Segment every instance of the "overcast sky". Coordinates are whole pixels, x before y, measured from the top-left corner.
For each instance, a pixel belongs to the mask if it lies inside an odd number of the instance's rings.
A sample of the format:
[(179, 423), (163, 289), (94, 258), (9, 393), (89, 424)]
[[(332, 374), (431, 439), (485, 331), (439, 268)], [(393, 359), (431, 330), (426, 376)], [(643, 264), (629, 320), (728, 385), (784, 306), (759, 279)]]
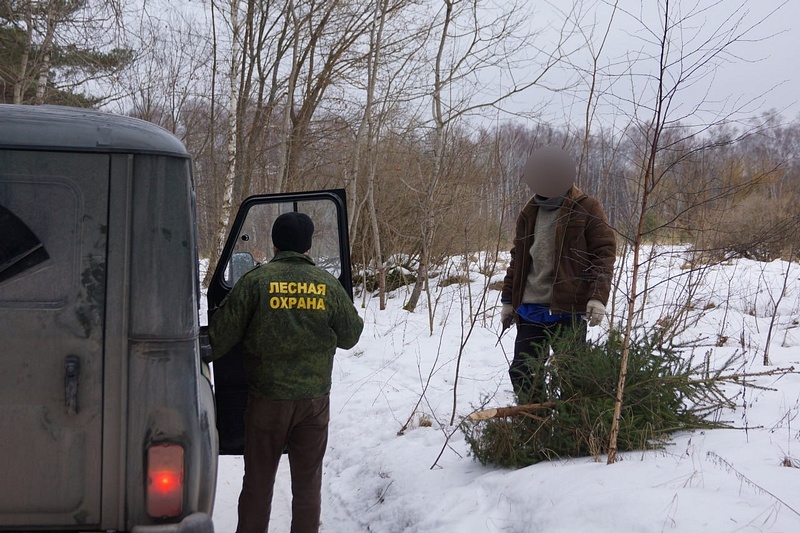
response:
[(800, 0), (750, 0), (747, 7), (755, 18), (767, 16), (774, 8), (779, 10), (763, 24), (763, 34), (774, 33), (775, 35), (760, 43), (754, 43), (752, 57), (761, 60), (751, 64), (741, 63), (725, 68), (721, 74), (718, 90), (723, 94), (739, 87), (755, 97), (764, 91), (777, 86), (763, 98), (763, 107), (770, 108), (785, 109), (790, 118), (797, 118), (800, 113)]
[[(736, 111), (740, 117), (751, 117), (773, 109), (779, 110), (786, 119), (800, 119), (800, 0), (671, 0), (670, 5), (675, 18), (681, 20), (682, 33), (673, 33), (675, 44), (672, 59), (696, 51), (721, 28), (731, 29), (734, 20), (742, 19), (737, 34), (750, 28), (742, 40), (729, 46), (725, 55), (716, 59), (714, 68), (705, 68), (702, 76), (692, 75), (693, 83), (685, 83), (679, 91), (673, 115), (686, 116), (689, 122), (695, 117), (699, 123)], [(658, 30), (664, 21), (657, 7), (664, 4), (664, 0), (619, 0), (612, 31), (602, 53), (601, 64), (620, 75), (629, 58), (651, 56), (659, 52), (654, 45), (655, 36), (642, 27)], [(611, 88), (607, 77), (604, 89), (615, 95), (616, 103), (607, 102), (606, 113), (620, 113), (619, 99), (647, 101), (647, 88), (634, 86), (645, 74), (652, 74), (659, 63), (655, 60), (642, 60), (635, 68), (637, 76), (621, 76)], [(582, 91), (559, 93), (553, 97), (545, 118), (557, 122), (567, 114), (580, 120), (585, 110), (585, 82)], [(613, 0), (598, 0), (585, 10), (582, 27), (595, 27), (594, 40), (597, 46), (610, 17)], [(584, 49), (574, 61), (583, 65), (590, 64), (589, 51)], [(544, 3), (537, 3), (538, 14), (557, 18)], [(515, 101), (514, 106), (518, 109), (526, 106), (524, 99)], [(683, 65), (692, 65), (695, 55), (687, 58)], [(684, 53), (677, 53), (679, 42), (683, 44)], [(560, 1), (550, 3), (563, 8)]]
[[(736, 111), (738, 118), (749, 118), (771, 109), (779, 110), (786, 120), (800, 119), (800, 0), (669, 0), (673, 21), (680, 20), (681, 32), (672, 32), (676, 48), (682, 43), (685, 55), (698, 49), (704, 41), (719, 33), (718, 28), (730, 29), (734, 21), (740, 19), (739, 32), (752, 27), (743, 40), (727, 48), (729, 54), (717, 59), (715, 69), (706, 69), (679, 90), (672, 116), (703, 123)], [(664, 22), (659, 12), (667, 0), (618, 0), (611, 33), (601, 55), (600, 64), (611, 74), (601, 80), (599, 88), (607, 94), (602, 113), (632, 115), (632, 111), (623, 107), (634, 101), (640, 104), (654, 102), (652, 87), (636, 86), (658, 66), (657, 60), (641, 58), (658, 55), (654, 35), (646, 30), (657, 31)], [(563, 88), (571, 82), (576, 83), (575, 89), (558, 92), (540, 90), (529, 91), (509, 101), (505, 107), (516, 113), (529, 113), (557, 125), (566, 121), (581, 124), (585, 115), (588, 80), (577, 80), (575, 66), (565, 66), (565, 70), (548, 76), (546, 80), (551, 88)], [(598, 47), (610, 18), (615, 0), (524, 0), (523, 5), (536, 36), (527, 49), (546, 48), (547, 34), (554, 39), (555, 30), (561, 27), (565, 15), (556, 13), (577, 5), (582, 5), (581, 25), (586, 35), (592, 33), (593, 46)], [(487, 100), (493, 100), (507, 90), (511, 81), (509, 75), (495, 70), (481, 76)], [(579, 67), (588, 68), (591, 63), (590, 53), (583, 36), (577, 36), (568, 44), (575, 53), (569, 60)], [(513, 73), (516, 81), (528, 81), (539, 73), (532, 68)], [(180, 0), (183, 9), (207, 10), (208, 3)], [(634, 75), (625, 74), (623, 69), (638, 57)], [(496, 5), (507, 7), (509, 0), (488, 0)], [(431, 5), (440, 6), (440, 0), (431, 0)], [(149, 6), (157, 6), (158, 2), (150, 0)], [(673, 59), (681, 54), (673, 49)]]
[[(741, 14), (745, 17), (743, 27), (756, 24), (761, 20), (766, 19), (749, 34), (750, 38), (763, 40), (736, 44), (731, 47), (732, 52), (739, 55), (742, 59), (730, 58), (730, 62), (720, 67), (711, 86), (711, 94), (719, 98), (736, 98), (741, 96), (743, 102), (755, 98), (754, 105), (763, 110), (774, 108), (785, 111), (789, 118), (796, 118), (800, 109), (800, 0), (681, 0), (679, 4), (688, 6), (720, 4), (709, 8), (705, 27), (696, 31), (707, 30), (715, 24), (723, 24), (722, 17), (728, 15), (739, 5), (745, 6)], [(622, 0), (619, 4), (655, 4), (646, 0)]]

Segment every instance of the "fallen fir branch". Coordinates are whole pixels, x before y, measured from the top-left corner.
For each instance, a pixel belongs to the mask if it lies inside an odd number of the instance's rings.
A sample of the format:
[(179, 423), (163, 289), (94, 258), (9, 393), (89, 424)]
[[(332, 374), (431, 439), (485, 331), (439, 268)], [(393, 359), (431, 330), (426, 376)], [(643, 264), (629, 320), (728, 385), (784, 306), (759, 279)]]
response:
[(502, 418), (521, 414), (525, 414), (542, 409), (552, 409), (557, 405), (553, 402), (544, 402), (542, 403), (526, 404), (511, 406), (486, 409), (474, 412), (469, 415), (469, 419), (476, 421), (480, 421), (495, 418)]
[(719, 410), (720, 405), (732, 409), (736, 407), (734, 399), (727, 396), (720, 386), (725, 384), (746, 387), (763, 391), (774, 391), (778, 389), (756, 383), (755, 378), (781, 376), (796, 372), (795, 366), (785, 368), (776, 368), (759, 372), (725, 373), (721, 371), (707, 377), (690, 379), (686, 382), (691, 388), (693, 394), (687, 394), (687, 398), (694, 406), (687, 409), (700, 417), (706, 417)]

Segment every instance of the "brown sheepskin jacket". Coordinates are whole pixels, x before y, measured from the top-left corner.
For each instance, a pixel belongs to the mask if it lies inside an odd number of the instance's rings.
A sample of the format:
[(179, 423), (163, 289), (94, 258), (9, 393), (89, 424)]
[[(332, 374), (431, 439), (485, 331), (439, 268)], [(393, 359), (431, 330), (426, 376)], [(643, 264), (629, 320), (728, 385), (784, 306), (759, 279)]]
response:
[[(567, 194), (559, 213), (556, 225), (554, 265), (555, 276), (550, 307), (552, 312), (581, 314), (586, 312), (586, 304), (591, 299), (598, 300), (607, 305), (616, 253), (615, 235), (609, 224), (599, 201), (573, 186)], [(538, 209), (535, 199), (530, 199), (517, 218), (514, 244), (511, 250), (511, 260), (505, 277), (501, 295), (502, 302), (512, 304), (515, 309), (522, 303), (523, 294), (531, 263), (530, 249), (532, 245)]]

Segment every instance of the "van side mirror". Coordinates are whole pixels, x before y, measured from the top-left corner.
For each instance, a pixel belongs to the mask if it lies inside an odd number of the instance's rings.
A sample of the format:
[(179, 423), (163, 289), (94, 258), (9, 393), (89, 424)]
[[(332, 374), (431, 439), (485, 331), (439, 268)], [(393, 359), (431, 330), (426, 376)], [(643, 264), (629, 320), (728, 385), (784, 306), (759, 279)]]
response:
[(232, 287), (245, 273), (251, 270), (256, 266), (254, 258), (250, 252), (235, 252), (231, 257), (229, 277), (229, 281)]

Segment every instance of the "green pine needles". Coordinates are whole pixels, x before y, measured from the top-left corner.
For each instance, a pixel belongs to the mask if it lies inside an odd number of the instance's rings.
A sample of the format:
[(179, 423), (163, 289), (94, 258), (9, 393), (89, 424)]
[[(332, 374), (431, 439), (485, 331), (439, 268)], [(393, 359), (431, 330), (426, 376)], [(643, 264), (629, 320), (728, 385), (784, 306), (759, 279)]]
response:
[[(474, 457), (482, 463), (506, 467), (522, 467), (553, 458), (585, 456), (597, 457), (608, 452), (608, 448), (623, 341), (620, 333), (612, 331), (607, 340), (600, 344), (580, 342), (573, 339), (553, 339), (553, 355), (545, 363), (534, 363), (535, 374), (545, 379), (546, 404), (525, 405), (542, 398), (518, 398), (521, 408), (510, 414), (515, 408), (506, 409), (487, 420), (465, 419), (461, 427)], [(708, 360), (694, 366), (691, 358), (684, 357), (680, 348), (652, 333), (631, 340), (624, 398), (617, 445), (619, 451), (658, 449), (668, 444), (672, 432), (691, 429), (730, 427), (718, 417), (723, 409), (735, 407), (724, 391), (725, 384), (748, 384), (746, 375), (731, 372), (736, 358), (730, 358), (719, 371), (711, 372)]]

